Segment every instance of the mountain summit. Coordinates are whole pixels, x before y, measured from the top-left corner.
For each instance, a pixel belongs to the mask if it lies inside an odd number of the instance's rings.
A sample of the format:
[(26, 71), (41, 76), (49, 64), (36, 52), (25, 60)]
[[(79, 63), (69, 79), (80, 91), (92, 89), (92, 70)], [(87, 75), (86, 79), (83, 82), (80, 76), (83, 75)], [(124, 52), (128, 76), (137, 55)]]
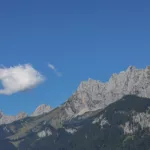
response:
[(52, 109), (52, 107), (48, 105), (44, 104), (43, 104), (39, 106), (38, 106), (34, 112), (33, 112), (31, 116), (38, 116), (43, 114), (46, 113), (50, 112)]
[[(0, 125), (3, 124), (8, 124), (13, 122), (19, 120), (26, 118), (27, 116), (31, 117), (28, 115), (24, 112), (22, 112), (16, 115), (17, 116), (13, 116), (5, 115), (1, 110), (0, 112)], [(38, 106), (34, 112), (33, 112), (31, 116), (33, 117), (41, 115), (45, 113), (47, 113), (51, 111), (52, 109), (52, 107), (45, 104), (41, 104), (43, 105)]]
[(77, 115), (82, 114), (85, 112), (93, 110), (102, 109), (121, 98), (125, 95), (136, 95), (142, 97), (150, 98), (150, 66), (149, 66), (144, 69), (137, 69), (137, 68), (133, 66), (129, 66), (126, 71), (123, 71), (118, 74), (113, 74), (109, 80), (109, 81), (105, 83), (98, 81), (90, 79), (87, 81), (81, 82), (77, 90), (65, 105), (66, 105), (65, 109), (69, 116)]
[(14, 116), (5, 115), (1, 110), (0, 113), (0, 125), (3, 124), (8, 124), (18, 120), (20, 120), (28, 116), (27, 115), (25, 112), (23, 112), (19, 113), (18, 115)]

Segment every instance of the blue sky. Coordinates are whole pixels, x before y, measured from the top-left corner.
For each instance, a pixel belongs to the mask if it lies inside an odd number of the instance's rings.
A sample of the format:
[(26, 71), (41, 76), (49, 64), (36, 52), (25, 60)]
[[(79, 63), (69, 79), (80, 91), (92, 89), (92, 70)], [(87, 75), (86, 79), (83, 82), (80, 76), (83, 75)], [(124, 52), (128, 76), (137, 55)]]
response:
[[(24, 92), (20, 92), (10, 95), (0, 95), (0, 108), (7, 114), (16, 114), (21, 111), (25, 111), (30, 113), (39, 105), (45, 103), (55, 107), (67, 100), (67, 99), (76, 89), (82, 80), (86, 80), (89, 78), (97, 79), (103, 81), (107, 81), (113, 72), (117, 73), (125, 69), (130, 65), (134, 65), (139, 68), (143, 68), (150, 64), (150, 4), (149, 0), (142, 1), (136, 0), (125, 0), (107, 0), (103, 1), (97, 0), (78, 0), (74, 1), (68, 0), (57, 0), (53, 1), (49, 0), (27, 0), (23, 1), (17, 0), (0, 0), (0, 64), (6, 67), (30, 64), (47, 79), (35, 88)], [(59, 76), (47, 66), (49, 63), (54, 65), (62, 76)]]

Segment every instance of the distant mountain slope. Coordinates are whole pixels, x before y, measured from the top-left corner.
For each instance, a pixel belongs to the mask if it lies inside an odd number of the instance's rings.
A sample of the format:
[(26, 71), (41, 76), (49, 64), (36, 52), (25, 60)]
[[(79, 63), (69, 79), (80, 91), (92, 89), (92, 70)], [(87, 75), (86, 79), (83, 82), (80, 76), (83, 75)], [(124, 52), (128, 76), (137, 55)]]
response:
[(11, 143), (7, 140), (0, 140), (0, 150), (17, 150), (17, 148)]
[(46, 113), (50, 112), (52, 109), (52, 107), (48, 105), (44, 104), (43, 104), (39, 106), (38, 106), (34, 112), (33, 112), (31, 116), (38, 116), (43, 114)]
[[(16, 121), (26, 118), (28, 115), (24, 112), (22, 112), (15, 116), (11, 116), (4, 114), (1, 110), (0, 112), (0, 125), (5, 124), (9, 124), (15, 121)], [(52, 107), (48, 105), (44, 104), (43, 104), (39, 106), (38, 106), (34, 112), (32, 113), (31, 117), (39, 116), (49, 112), (52, 110)]]
[(22, 112), (15, 116), (11, 116), (5, 115), (1, 110), (0, 113), (0, 125), (3, 124), (8, 124), (13, 122), (27, 117), (27, 114), (24, 112)]
[(67, 124), (62, 128), (55, 130), (55, 132), (48, 136), (46, 136), (37, 140), (35, 137), (38, 135), (34, 135), (34, 138), (31, 136), (27, 136), (24, 140), (20, 145), (20, 150), (25, 150), (26, 147), (30, 150), (50, 150), (48, 149), (57, 150), (115, 150), (134, 150), (132, 149), (141, 150), (149, 150), (150, 148), (150, 99), (142, 98), (135, 96), (130, 95), (124, 97), (120, 100), (112, 104), (107, 107), (102, 111), (89, 118), (83, 119), (85, 120), (80, 120), (80, 123), (72, 125), (72, 123), (67, 125)]

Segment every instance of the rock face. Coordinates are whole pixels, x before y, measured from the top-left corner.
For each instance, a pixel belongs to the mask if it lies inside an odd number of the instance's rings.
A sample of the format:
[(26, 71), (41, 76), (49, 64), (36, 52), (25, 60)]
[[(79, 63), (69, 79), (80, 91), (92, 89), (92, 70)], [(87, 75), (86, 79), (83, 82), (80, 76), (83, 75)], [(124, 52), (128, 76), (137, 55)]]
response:
[[(18, 120), (20, 120), (27, 117), (28, 115), (24, 112), (22, 112), (18, 114), (15, 116), (11, 116), (5, 115), (1, 110), (0, 113), (0, 125), (4, 124), (8, 124)], [(50, 106), (43, 104), (41, 105), (35, 110), (31, 116), (38, 116), (43, 114), (46, 113), (50, 112), (52, 109)]]
[(69, 100), (63, 106), (65, 110), (69, 117), (70, 116), (79, 115), (92, 110), (102, 109), (121, 98), (125, 95), (136, 95), (142, 97), (150, 98), (150, 66), (146, 67), (146, 69), (136, 69), (135, 67), (131, 66), (125, 71), (123, 71), (118, 74), (113, 74), (109, 81), (105, 83), (98, 81), (90, 79), (87, 81), (80, 84), (77, 90)]
[(15, 116), (11, 116), (5, 115), (1, 110), (0, 112), (0, 125), (3, 124), (8, 124), (13, 122), (24, 118), (27, 117), (27, 114), (23, 112), (22, 112)]
[(44, 130), (40, 132), (37, 133), (38, 137), (40, 138), (44, 138), (44, 137), (52, 135), (52, 133), (50, 129), (45, 129), (47, 130)]
[(43, 114), (46, 113), (50, 112), (52, 109), (52, 107), (45, 104), (43, 104), (38, 107), (36, 109), (31, 116), (38, 116)]

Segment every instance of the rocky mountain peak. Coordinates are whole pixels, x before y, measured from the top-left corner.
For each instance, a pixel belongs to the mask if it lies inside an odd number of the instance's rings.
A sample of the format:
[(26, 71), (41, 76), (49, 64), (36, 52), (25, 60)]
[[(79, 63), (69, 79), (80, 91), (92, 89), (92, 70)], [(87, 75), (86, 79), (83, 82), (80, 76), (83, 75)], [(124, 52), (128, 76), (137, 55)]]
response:
[(150, 70), (150, 66), (147, 66), (146, 69), (149, 70)]
[(21, 112), (16, 116), (16, 120), (19, 120), (24, 118), (28, 116), (27, 113), (23, 112)]
[(20, 120), (28, 116), (27, 115), (27, 114), (23, 112), (22, 112), (15, 116), (13, 116), (5, 115), (1, 110), (0, 115), (0, 125), (3, 124), (8, 124), (18, 120)]
[(126, 95), (137, 95), (137, 96), (150, 98), (150, 66), (149, 66), (144, 69), (137, 69), (137, 68), (133, 66), (129, 66), (126, 71), (123, 71), (117, 74), (118, 73), (113, 74), (108, 81), (104, 83), (102, 82), (90, 79), (87, 81), (81, 82), (77, 90), (69, 100), (69, 102), (67, 106), (66, 111), (69, 115), (76, 115), (84, 113), (85, 111), (89, 111), (98, 109), (102, 109)]
[(33, 112), (31, 116), (35, 116), (42, 115), (42, 114), (50, 112), (52, 109), (52, 107), (48, 105), (44, 104), (43, 104), (39, 106), (38, 106), (34, 112)]
[(132, 71), (136, 70), (136, 67), (134, 66), (129, 66), (127, 70), (128, 71)]
[(103, 83), (101, 83), (101, 82), (90, 78), (90, 79), (87, 80), (89, 81), (82, 81), (77, 89), (77, 91), (82, 91), (89, 90), (93, 90), (91, 89), (92, 87), (97, 85), (97, 86)]
[[(13, 116), (5, 115), (1, 110), (0, 113), (0, 125), (3, 124), (8, 124), (13, 122), (19, 120), (26, 118), (28, 116), (27, 113), (23, 112), (21, 112), (15, 116)], [(31, 116), (36, 116), (41, 115), (48, 112), (52, 110), (52, 108), (50, 106), (43, 104), (38, 107), (37, 108), (33, 113)]]
[(0, 120), (2, 118), (3, 114), (3, 113), (0, 109)]

